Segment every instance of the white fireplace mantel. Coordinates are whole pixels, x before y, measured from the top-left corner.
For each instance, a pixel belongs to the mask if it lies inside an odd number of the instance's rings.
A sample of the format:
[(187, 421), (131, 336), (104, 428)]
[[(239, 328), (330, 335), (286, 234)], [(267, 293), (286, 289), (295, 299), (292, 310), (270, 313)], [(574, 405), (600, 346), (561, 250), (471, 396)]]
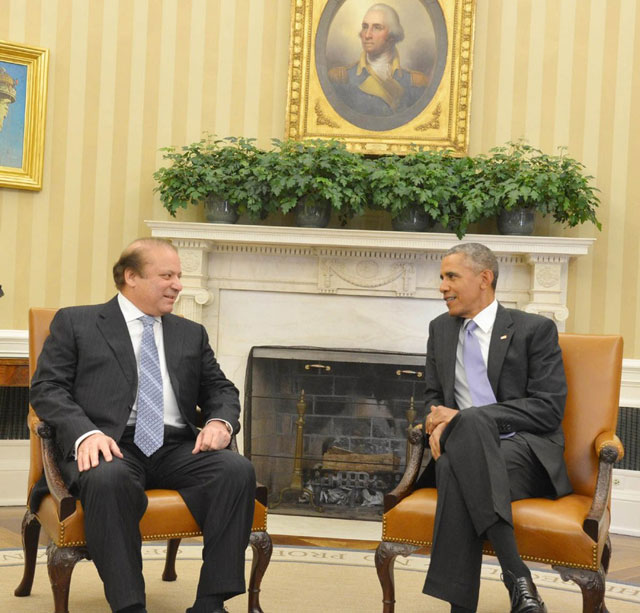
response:
[[(212, 343), (217, 346), (217, 331), (221, 323), (219, 319), (220, 292), (227, 290), (380, 297), (416, 298), (439, 302), (439, 263), (443, 253), (459, 241), (453, 234), (304, 228), (292, 227), (147, 221), (153, 236), (171, 239), (178, 249), (182, 260), (184, 288), (177, 311), (197, 321), (211, 324)], [(587, 254), (595, 239), (584, 238), (500, 236), (496, 235), (466, 235), (463, 242), (482, 242), (497, 254), (500, 264), (499, 299), (506, 304), (551, 317), (562, 331), (568, 315), (566, 303), (568, 268), (570, 259)]]

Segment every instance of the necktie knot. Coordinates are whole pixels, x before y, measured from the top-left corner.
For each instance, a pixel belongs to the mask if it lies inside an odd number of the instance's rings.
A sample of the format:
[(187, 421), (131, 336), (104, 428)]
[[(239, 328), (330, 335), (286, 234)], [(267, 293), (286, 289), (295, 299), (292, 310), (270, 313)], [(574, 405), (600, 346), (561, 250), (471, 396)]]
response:
[(144, 327), (146, 328), (150, 326), (153, 326), (156, 321), (157, 320), (153, 317), (148, 315), (144, 315), (138, 318), (138, 319), (142, 322)]
[(478, 324), (473, 320), (469, 320), (466, 325), (466, 331), (468, 334), (472, 334), (478, 326)]

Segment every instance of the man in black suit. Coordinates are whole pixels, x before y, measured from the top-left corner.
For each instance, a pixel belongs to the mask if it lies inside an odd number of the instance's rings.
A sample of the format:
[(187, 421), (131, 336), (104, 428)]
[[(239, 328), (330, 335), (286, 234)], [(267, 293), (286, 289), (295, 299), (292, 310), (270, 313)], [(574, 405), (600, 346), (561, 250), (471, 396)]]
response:
[[(218, 367), (204, 327), (170, 313), (182, 288), (180, 259), (174, 247), (163, 239), (137, 239), (125, 249), (112, 270), (119, 294), (105, 304), (60, 309), (54, 318), (31, 384), (31, 403), (39, 417), (54, 427), (62, 458), (61, 469), (69, 489), (80, 497), (84, 509), (87, 546), (104, 584), (106, 597), (113, 611), (132, 613), (146, 612), (139, 523), (148, 503), (144, 489), (159, 488), (177, 489), (204, 533), (203, 563), (195, 602), (188, 611), (195, 613), (223, 612), (225, 599), (244, 592), (244, 552), (248, 544), (254, 508), (255, 474), (249, 460), (228, 449), (232, 433), (239, 431), (239, 392)], [(139, 416), (150, 410), (157, 421), (145, 435), (147, 420)], [(152, 375), (139, 357), (152, 353)], [(197, 429), (197, 406), (202, 412), (204, 428)]]
[(502, 307), (494, 297), (499, 265), (492, 251), (479, 243), (467, 243), (451, 248), (442, 259), (440, 291), (449, 310), (430, 323), (425, 377), (427, 414), (425, 428), (433, 458), (419, 479), (418, 486), (437, 486), (438, 494), (432, 555), (423, 592), (451, 603), (452, 612), (476, 611), (479, 589), (483, 539), (490, 540), (502, 568), (503, 579), (510, 595), (512, 613), (537, 613), (547, 611), (518, 552), (512, 522), (511, 501), (532, 497), (559, 497), (572, 492), (563, 458), (564, 439), (561, 427), (567, 388), (556, 326), (549, 318)]

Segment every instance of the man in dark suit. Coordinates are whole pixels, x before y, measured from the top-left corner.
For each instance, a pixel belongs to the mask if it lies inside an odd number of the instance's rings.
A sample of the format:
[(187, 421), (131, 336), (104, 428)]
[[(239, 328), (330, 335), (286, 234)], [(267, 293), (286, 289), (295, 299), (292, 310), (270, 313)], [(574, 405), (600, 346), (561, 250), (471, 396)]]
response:
[[(126, 248), (113, 269), (118, 295), (105, 304), (61, 309), (54, 318), (31, 384), (31, 403), (39, 417), (54, 427), (62, 458), (61, 469), (69, 489), (80, 497), (84, 509), (87, 546), (104, 584), (106, 597), (113, 611), (136, 613), (146, 612), (139, 523), (147, 505), (145, 489), (158, 488), (178, 489), (204, 534), (203, 562), (195, 603), (188, 611), (195, 613), (223, 612), (225, 599), (244, 592), (244, 554), (251, 530), (255, 491), (255, 472), (247, 459), (228, 449), (232, 433), (239, 431), (239, 393), (218, 366), (203, 326), (170, 314), (182, 288), (180, 259), (172, 244), (158, 239), (138, 239)], [(202, 412), (204, 428), (197, 429), (197, 405)]]
[(512, 613), (537, 613), (547, 611), (518, 552), (512, 522), (511, 501), (532, 497), (559, 497), (572, 492), (563, 458), (564, 440), (561, 424), (566, 396), (566, 382), (556, 326), (549, 318), (502, 307), (494, 297), (499, 267), (493, 252), (481, 244), (467, 243), (451, 248), (442, 259), (440, 291), (449, 310), (430, 323), (425, 377), (427, 413), (425, 428), (433, 458), (419, 479), (418, 486), (437, 486), (438, 494), (432, 555), (423, 592), (452, 603), (451, 610), (459, 613), (476, 610), (479, 589), (483, 539), (488, 539), (495, 550), (510, 597)]

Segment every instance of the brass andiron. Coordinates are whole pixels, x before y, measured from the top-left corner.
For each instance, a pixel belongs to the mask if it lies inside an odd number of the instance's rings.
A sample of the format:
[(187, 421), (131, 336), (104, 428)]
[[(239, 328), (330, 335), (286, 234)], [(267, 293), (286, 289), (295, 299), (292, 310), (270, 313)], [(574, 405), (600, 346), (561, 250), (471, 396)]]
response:
[(304, 416), (306, 411), (307, 405), (304, 394), (302, 389), (301, 394), (296, 406), (297, 410), (298, 418), (296, 422), (296, 438), (294, 462), (290, 485), (280, 490), (277, 501), (271, 504), (269, 508), (276, 508), (283, 500), (283, 496), (288, 493), (298, 493), (300, 498), (307, 501), (316, 511), (322, 512), (324, 509), (314, 503), (312, 490), (303, 486), (302, 464), (304, 455), (303, 445)]
[(409, 408), (406, 412), (406, 416), (408, 423), (407, 432), (406, 454), (405, 458), (408, 458), (409, 456), (410, 443), (408, 438), (413, 426), (413, 423), (416, 417), (416, 411), (414, 405), (414, 397), (411, 395)]

